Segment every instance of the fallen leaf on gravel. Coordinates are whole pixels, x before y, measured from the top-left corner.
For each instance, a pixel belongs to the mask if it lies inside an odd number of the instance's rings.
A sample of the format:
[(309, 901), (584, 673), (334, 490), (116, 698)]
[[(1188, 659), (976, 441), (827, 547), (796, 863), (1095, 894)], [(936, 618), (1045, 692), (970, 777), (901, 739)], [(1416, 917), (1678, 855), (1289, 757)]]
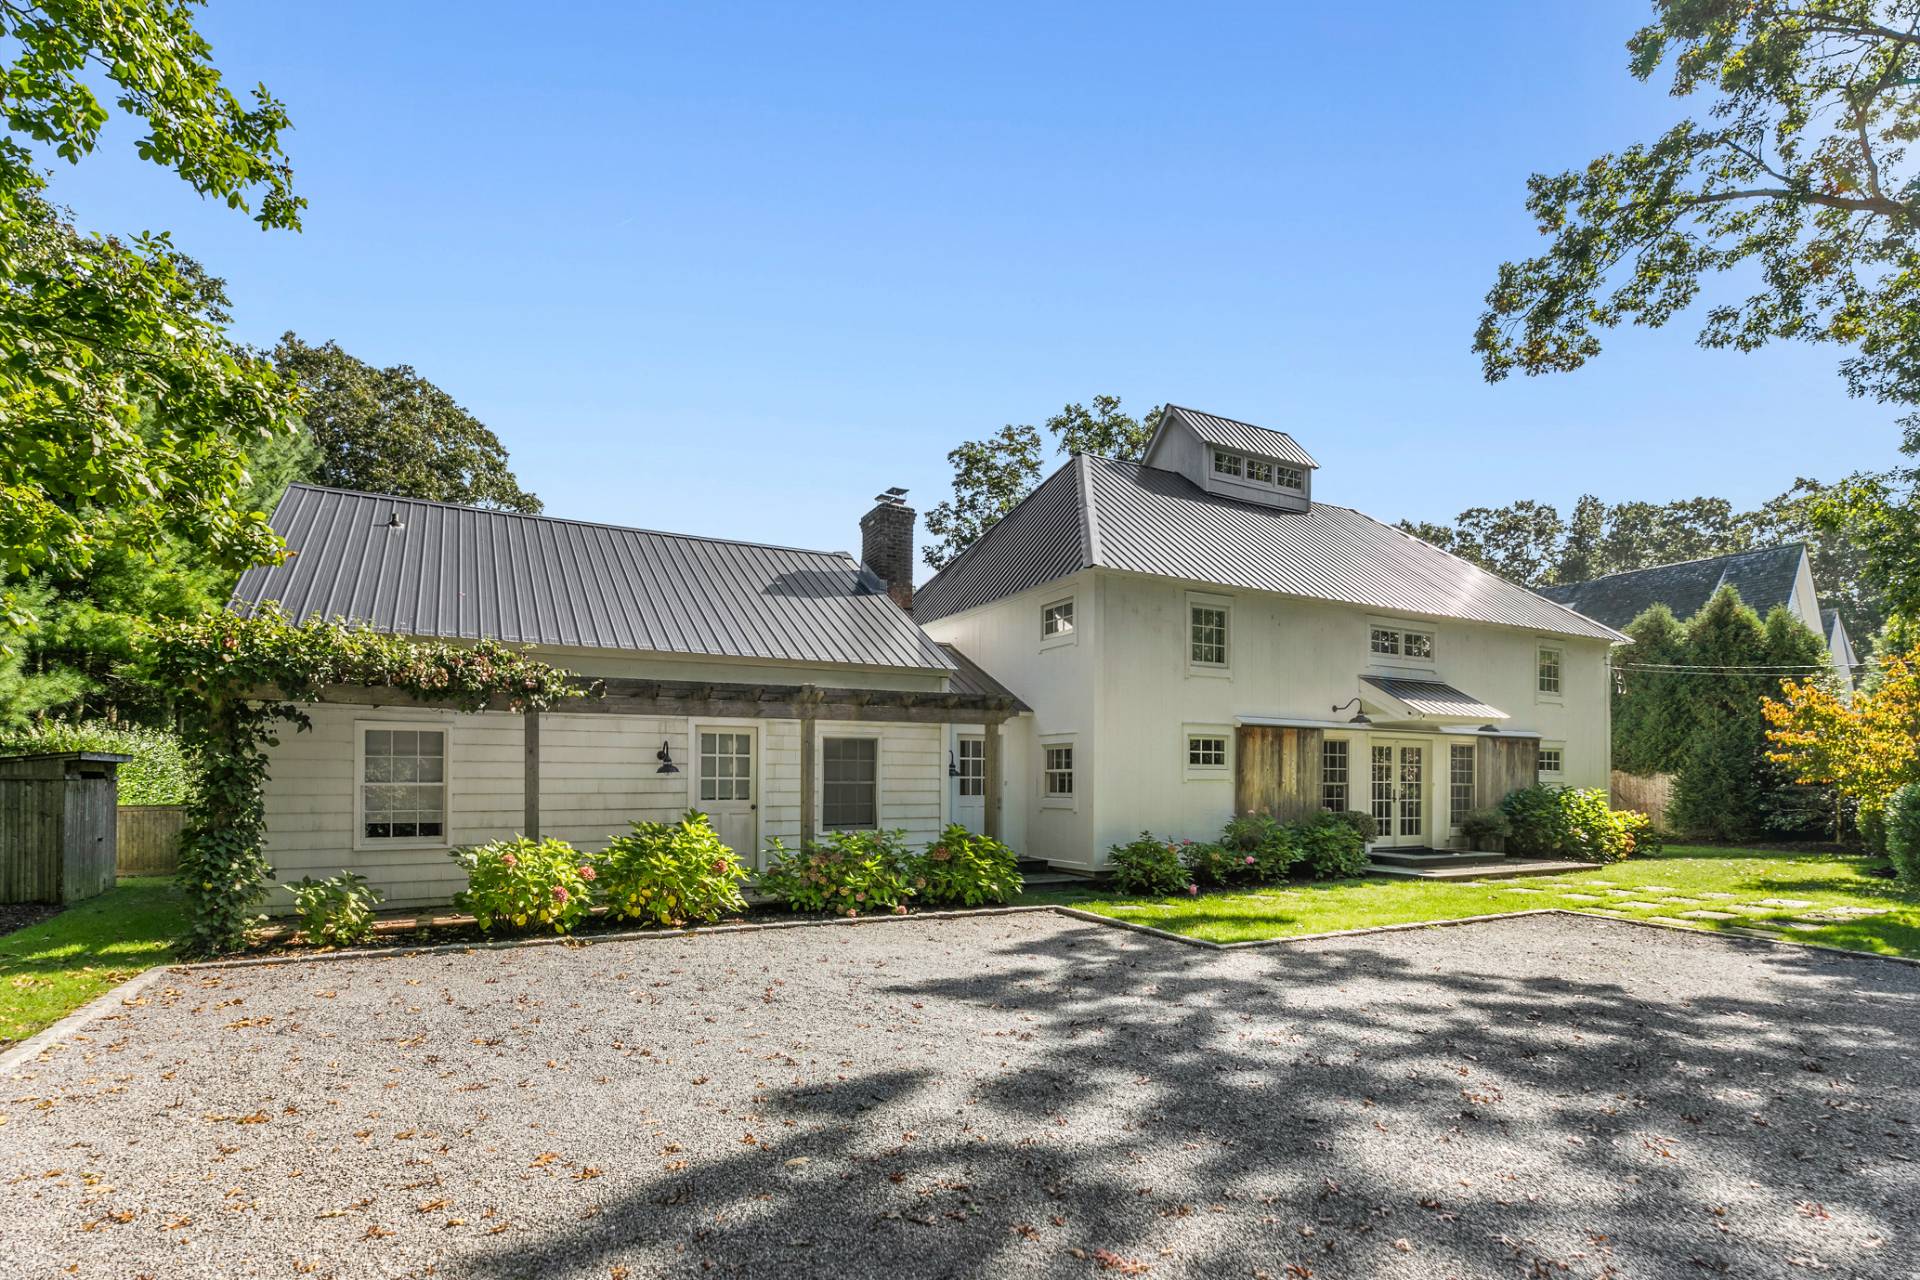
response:
[(538, 1168), (547, 1166), (560, 1158), (559, 1153), (549, 1151), (538, 1154), (530, 1164), (529, 1168)]
[(435, 1212), (450, 1206), (451, 1200), (443, 1197), (424, 1202), (416, 1207), (416, 1212), (421, 1213)]
[(800, 1168), (805, 1166), (810, 1163), (810, 1157), (800, 1156), (788, 1159), (784, 1163), (784, 1167), (791, 1168)]
[(363, 1239), (376, 1239), (389, 1237), (395, 1234), (393, 1230), (382, 1227), (377, 1224), (370, 1224), (363, 1235)]
[(602, 1171), (599, 1167), (589, 1165), (581, 1168), (574, 1176), (576, 1180), (589, 1180), (602, 1176)]

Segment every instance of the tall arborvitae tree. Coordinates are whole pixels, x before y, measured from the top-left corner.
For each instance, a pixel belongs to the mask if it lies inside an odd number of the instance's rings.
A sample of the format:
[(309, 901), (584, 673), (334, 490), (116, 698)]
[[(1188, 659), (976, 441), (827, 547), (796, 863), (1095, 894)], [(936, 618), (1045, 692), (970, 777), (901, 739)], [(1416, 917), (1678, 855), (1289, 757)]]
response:
[(1633, 642), (1615, 651), (1616, 681), (1612, 722), (1614, 767), (1629, 773), (1645, 775), (1674, 772), (1679, 766), (1690, 734), (1687, 679), (1675, 669), (1686, 660), (1687, 632), (1665, 604), (1657, 604), (1639, 616), (1625, 630)]

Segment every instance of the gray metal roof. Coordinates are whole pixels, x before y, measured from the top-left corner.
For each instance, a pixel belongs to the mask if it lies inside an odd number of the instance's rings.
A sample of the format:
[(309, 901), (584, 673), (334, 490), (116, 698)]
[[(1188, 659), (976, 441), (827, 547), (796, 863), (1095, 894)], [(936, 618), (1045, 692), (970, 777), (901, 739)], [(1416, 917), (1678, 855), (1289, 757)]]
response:
[(885, 594), (884, 586), (846, 553), (798, 550), (295, 484), (280, 502), (271, 521), (294, 554), (282, 565), (249, 569), (241, 578), (230, 606), (244, 614), (265, 601), (277, 601), (296, 619), (340, 617), (399, 634), (638, 652), (802, 661), (851, 666), (948, 670), (952, 666), (942, 650)]
[(1030, 711), (1030, 707), (954, 645), (941, 642), (939, 646), (956, 667), (948, 681), (948, 691), (956, 694), (1010, 699), (1017, 711)]
[(1507, 719), (1509, 714), (1443, 682), (1425, 679), (1364, 675), (1361, 680), (1422, 715), (1482, 718), (1489, 720)]
[(1624, 628), (1653, 604), (1665, 603), (1682, 622), (1696, 614), (1722, 586), (1731, 585), (1738, 591), (1743, 602), (1762, 615), (1789, 603), (1805, 547), (1799, 542), (1610, 575), (1585, 582), (1542, 588), (1539, 594), (1615, 628)]
[(1225, 448), (1230, 448), (1308, 468), (1318, 469), (1318, 462), (1288, 434), (1177, 405), (1169, 405), (1165, 407), (1166, 417), (1180, 419), (1206, 443)]
[(1616, 632), (1355, 510), (1316, 502), (1308, 512), (1282, 510), (1211, 495), (1175, 472), (1082, 455), (1068, 463), (915, 594), (915, 616), (926, 622), (989, 603), (1091, 566), (1324, 600), (1393, 612), (1474, 621), (1605, 640), (1620, 639)]

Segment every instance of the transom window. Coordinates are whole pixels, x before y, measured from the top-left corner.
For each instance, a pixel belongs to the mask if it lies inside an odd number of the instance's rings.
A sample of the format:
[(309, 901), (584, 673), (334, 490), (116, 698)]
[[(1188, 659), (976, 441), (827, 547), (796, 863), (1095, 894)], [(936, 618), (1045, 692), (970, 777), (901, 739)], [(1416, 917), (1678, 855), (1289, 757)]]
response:
[(1538, 752), (1538, 774), (1542, 777), (1558, 776), (1564, 771), (1563, 747), (1543, 747)]
[(1473, 743), (1455, 743), (1450, 745), (1449, 762), (1450, 816), (1452, 824), (1457, 826), (1465, 815), (1475, 807), (1476, 800), (1475, 781), (1475, 749)]
[(1248, 458), (1246, 462), (1246, 477), (1251, 480), (1263, 483), (1272, 483), (1274, 474), (1274, 467), (1272, 463), (1263, 460)]
[(975, 737), (961, 737), (958, 741), (957, 762), (958, 776), (958, 794), (962, 797), (983, 797), (985, 793), (985, 738)]
[(1377, 655), (1403, 657), (1420, 660), (1432, 660), (1435, 653), (1434, 638), (1432, 632), (1391, 627), (1375, 626), (1370, 629), (1370, 651)]
[(1195, 604), (1190, 610), (1191, 644), (1191, 661), (1198, 665), (1223, 666), (1227, 664), (1228, 610), (1223, 607)]
[(1242, 456), (1219, 450), (1214, 450), (1213, 455), (1213, 468), (1216, 473), (1233, 477), (1242, 476)]
[(1336, 812), (1345, 811), (1349, 806), (1349, 742), (1342, 740), (1327, 740), (1322, 744), (1322, 808)]
[(361, 785), (363, 834), (368, 840), (441, 839), (445, 836), (446, 792), (444, 771), (446, 735), (444, 730), (369, 729), (365, 731)]
[(1074, 747), (1070, 744), (1051, 744), (1044, 747), (1043, 791), (1046, 796), (1057, 798), (1071, 798), (1074, 794)]
[(1543, 694), (1558, 695), (1562, 692), (1562, 651), (1554, 647), (1541, 647), (1538, 652), (1537, 681), (1538, 691)]
[(700, 737), (700, 797), (702, 801), (748, 801), (752, 799), (752, 768), (753, 735), (746, 732), (701, 732)]
[(828, 830), (876, 829), (877, 825), (877, 770), (878, 740), (870, 737), (828, 738), (821, 741), (822, 787), (822, 824)]
[(1213, 735), (1189, 735), (1188, 740), (1188, 766), (1202, 768), (1225, 768), (1227, 761), (1227, 743), (1225, 737)]
[(1042, 627), (1043, 638), (1048, 638), (1069, 635), (1074, 631), (1074, 600), (1068, 599), (1048, 604), (1043, 608)]

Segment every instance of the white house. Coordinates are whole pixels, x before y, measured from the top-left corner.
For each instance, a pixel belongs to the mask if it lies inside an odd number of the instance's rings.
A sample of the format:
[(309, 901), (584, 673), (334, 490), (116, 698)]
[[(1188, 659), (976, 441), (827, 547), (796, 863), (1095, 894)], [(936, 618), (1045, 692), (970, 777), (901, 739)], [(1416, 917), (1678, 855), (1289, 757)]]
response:
[[(909, 618), (883, 582), (848, 554), (807, 551), (294, 485), (272, 518), (293, 554), (283, 565), (249, 570), (231, 602), (242, 613), (274, 600), (296, 619), (340, 617), (406, 636), (465, 641), (486, 637), (522, 646), (591, 680), (591, 695), (537, 716), (500, 710), (465, 714), (362, 688), (339, 688), (310, 708), (311, 732), (285, 732), (269, 757), (266, 852), (280, 882), (356, 869), (402, 906), (442, 903), (465, 882), (449, 854), (454, 847), (529, 832), (557, 836), (592, 851), (637, 819), (672, 819), (698, 806), (749, 865), (758, 865), (768, 838), (794, 843), (805, 830), (898, 828), (922, 842), (952, 819), (960, 769), (998, 776), (1000, 723), (1024, 710), (1010, 693), (953, 648), (935, 643)], [(911, 543), (912, 512), (889, 494), (861, 521), (868, 559), (884, 559)], [(966, 761), (949, 758), (948, 724), (973, 724)], [(983, 830), (998, 824), (981, 794), (967, 816)]]
[(1313, 500), (1316, 461), (1287, 434), (1171, 405), (1141, 464), (1076, 456), (913, 596), (914, 618), (936, 639), (956, 646), (1004, 681), (1033, 711), (1009, 727), (1017, 766), (1005, 778), (1006, 830), (1025, 852), (1066, 868), (1096, 869), (1109, 847), (1146, 829), (1172, 837), (1211, 838), (1236, 810), (1303, 816), (1327, 807), (1371, 810), (1386, 849), (1446, 847), (1464, 814), (1538, 779), (1604, 789), (1610, 776), (1609, 652), (1619, 633), (1354, 510)]

